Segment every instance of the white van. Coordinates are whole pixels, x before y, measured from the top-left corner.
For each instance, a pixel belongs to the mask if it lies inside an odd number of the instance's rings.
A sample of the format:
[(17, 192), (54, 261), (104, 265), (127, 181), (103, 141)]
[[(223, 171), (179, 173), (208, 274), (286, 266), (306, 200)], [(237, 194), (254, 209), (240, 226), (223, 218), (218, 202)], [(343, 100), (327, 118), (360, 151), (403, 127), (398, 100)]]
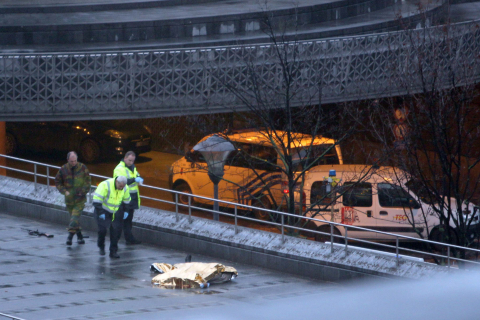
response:
[[(403, 182), (402, 171), (392, 167), (385, 167), (375, 168), (363, 165), (335, 165), (314, 167), (306, 174), (304, 187), (306, 216), (324, 220), (396, 234), (420, 238), (413, 226), (426, 238), (436, 241), (440, 240), (440, 234), (438, 230), (439, 218), (430, 205), (422, 201), (421, 197), (412, 192), (411, 184), (408, 189)], [(394, 240), (396, 237), (348, 228), (348, 236), (353, 238), (373, 240)], [(337, 193), (337, 200), (328, 197), (328, 179), (330, 170), (335, 170), (338, 183), (332, 190)], [(314, 221), (315, 226), (309, 226), (319, 231), (330, 233), (330, 226), (325, 222)], [(345, 227), (334, 227), (334, 233), (345, 236)], [(330, 241), (330, 237), (318, 235), (315, 240), (324, 241)], [(453, 224), (449, 230), (455, 243), (456, 235)], [(479, 222), (477, 212), (475, 225)], [(470, 204), (470, 212), (475, 212)]]
[[(230, 153), (224, 167), (224, 176), (219, 185), (219, 199), (227, 201), (270, 209), (278, 209), (282, 206), (283, 198), (281, 183), (282, 179), (281, 167), (283, 167), (282, 161), (266, 133), (258, 130), (245, 130), (223, 136), (232, 143), (237, 150)], [(200, 152), (191, 150), (187, 155), (173, 163), (170, 169), (169, 183), (171, 189), (204, 197), (213, 198), (213, 184), (208, 176), (207, 165)], [(311, 136), (303, 134), (294, 134), (295, 138), (291, 144), (293, 157), (303, 152), (306, 146), (312, 146), (312, 154), (321, 155), (330, 147), (335, 144), (335, 140), (323, 137), (316, 137), (313, 141)], [(331, 147), (330, 154), (325, 155), (320, 164), (343, 164), (340, 146)], [(268, 215), (262, 210), (254, 210), (254, 215), (259, 219), (268, 219)], [(275, 136), (286, 140), (286, 133), (282, 131), (276, 131)], [(188, 204), (188, 196), (179, 196), (179, 203)], [(201, 199), (196, 198), (195, 201), (202, 203)], [(209, 135), (198, 142), (206, 140)]]

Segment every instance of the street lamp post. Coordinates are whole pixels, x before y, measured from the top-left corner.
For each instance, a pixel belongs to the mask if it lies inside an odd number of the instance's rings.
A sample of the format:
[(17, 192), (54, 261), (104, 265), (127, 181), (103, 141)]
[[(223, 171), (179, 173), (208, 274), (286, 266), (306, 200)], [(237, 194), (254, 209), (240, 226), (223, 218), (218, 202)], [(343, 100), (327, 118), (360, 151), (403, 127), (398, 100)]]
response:
[[(208, 167), (208, 175), (214, 186), (214, 199), (218, 200), (218, 184), (221, 180), (224, 174), (224, 163), (231, 151), (236, 150), (232, 143), (217, 135), (213, 135), (196, 145), (192, 150), (199, 151), (203, 155)], [(219, 205), (217, 201), (214, 201), (214, 212), (213, 216), (214, 220), (219, 221)]]

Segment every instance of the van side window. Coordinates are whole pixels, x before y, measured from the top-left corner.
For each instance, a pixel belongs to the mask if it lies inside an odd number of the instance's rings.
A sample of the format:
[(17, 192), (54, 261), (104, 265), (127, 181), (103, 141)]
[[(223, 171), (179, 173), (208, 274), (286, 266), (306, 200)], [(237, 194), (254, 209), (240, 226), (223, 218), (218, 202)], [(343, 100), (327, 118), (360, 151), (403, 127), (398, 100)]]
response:
[(312, 184), (311, 188), (310, 201), (311, 204), (324, 205), (329, 205), (332, 201), (331, 197), (327, 197), (328, 192), (327, 194), (326, 188), (327, 186), (327, 182), (323, 181), (317, 181)]
[(385, 207), (409, 207), (415, 209), (421, 208), (418, 203), (409, 193), (399, 186), (386, 183), (379, 183), (378, 186), (378, 197), (380, 206)]
[(372, 184), (363, 182), (361, 183), (347, 182), (342, 186), (345, 191), (343, 195), (343, 206), (360, 207), (372, 207)]

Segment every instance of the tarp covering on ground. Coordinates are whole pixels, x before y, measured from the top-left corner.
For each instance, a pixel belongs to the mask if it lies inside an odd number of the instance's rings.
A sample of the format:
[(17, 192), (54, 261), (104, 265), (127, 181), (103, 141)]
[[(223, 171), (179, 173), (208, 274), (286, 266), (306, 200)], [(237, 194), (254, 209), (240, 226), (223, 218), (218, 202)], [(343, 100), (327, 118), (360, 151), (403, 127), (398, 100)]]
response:
[(165, 263), (153, 263), (150, 268), (152, 271), (160, 273), (152, 279), (152, 283), (161, 286), (168, 288), (176, 288), (180, 289), (195, 288), (207, 288), (210, 284), (227, 282), (237, 277), (238, 273), (235, 268), (216, 263), (187, 262), (173, 265)]

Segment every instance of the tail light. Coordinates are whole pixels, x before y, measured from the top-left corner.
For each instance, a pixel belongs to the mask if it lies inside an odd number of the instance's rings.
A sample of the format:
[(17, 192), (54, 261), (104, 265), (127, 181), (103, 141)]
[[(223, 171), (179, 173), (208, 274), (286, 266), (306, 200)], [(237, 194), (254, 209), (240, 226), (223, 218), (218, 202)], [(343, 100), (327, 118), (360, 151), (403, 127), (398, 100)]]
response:
[(288, 182), (286, 181), (282, 181), (282, 190), (284, 194), (288, 194), (289, 193)]

